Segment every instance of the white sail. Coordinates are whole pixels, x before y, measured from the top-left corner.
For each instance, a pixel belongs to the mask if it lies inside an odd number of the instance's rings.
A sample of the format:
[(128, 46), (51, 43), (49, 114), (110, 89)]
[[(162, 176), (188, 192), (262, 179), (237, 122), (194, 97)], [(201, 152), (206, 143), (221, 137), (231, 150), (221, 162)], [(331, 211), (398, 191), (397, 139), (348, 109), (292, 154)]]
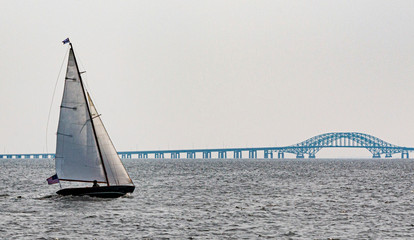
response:
[(105, 168), (110, 185), (115, 185), (132, 184), (132, 181), (129, 176), (123, 165), (111, 140), (107, 132), (92, 100), (89, 94), (88, 95), (90, 110), (97, 137), (99, 146), (105, 167)]
[(81, 81), (74, 54), (71, 47), (69, 55), (64, 91), (61, 105), (60, 112), (57, 136), (56, 153), (56, 171), (60, 180), (85, 181), (90, 181), (107, 182), (100, 157), (93, 128), (83, 87)]

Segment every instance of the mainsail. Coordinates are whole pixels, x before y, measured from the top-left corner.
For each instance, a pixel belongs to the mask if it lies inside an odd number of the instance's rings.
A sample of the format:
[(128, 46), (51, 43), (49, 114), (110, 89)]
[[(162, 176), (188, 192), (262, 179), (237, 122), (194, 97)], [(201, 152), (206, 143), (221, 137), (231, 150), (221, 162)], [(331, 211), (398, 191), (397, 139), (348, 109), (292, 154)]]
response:
[(129, 177), (119, 157), (89, 96), (90, 106), (88, 104), (84, 88), (73, 50), (71, 45), (69, 56), (63, 96), (60, 108), (60, 112), (57, 136), (56, 153), (56, 171), (60, 180), (87, 182), (93, 182), (94, 180), (111, 185), (132, 184), (132, 180)]

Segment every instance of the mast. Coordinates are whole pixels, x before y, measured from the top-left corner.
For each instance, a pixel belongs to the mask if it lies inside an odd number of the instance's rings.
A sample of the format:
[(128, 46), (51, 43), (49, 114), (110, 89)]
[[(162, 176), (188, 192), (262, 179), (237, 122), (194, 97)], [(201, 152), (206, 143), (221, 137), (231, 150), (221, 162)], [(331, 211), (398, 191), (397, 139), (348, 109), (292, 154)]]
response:
[(90, 111), (88, 102), (86, 97), (85, 90), (85, 89), (81, 75), (79, 71), (79, 69), (73, 47), (71, 42), (69, 42), (71, 49), (71, 50), (73, 53), (74, 60), (76, 65), (77, 73), (80, 80), (81, 85), (84, 98), (86, 103), (86, 107), (88, 111), (88, 113), (91, 123), (98, 151), (101, 162), (105, 176), (106, 182), (107, 182), (107, 186), (111, 186), (110, 185), (108, 178), (107, 173), (103, 159), (97, 136), (94, 124), (93, 123), (92, 116)]

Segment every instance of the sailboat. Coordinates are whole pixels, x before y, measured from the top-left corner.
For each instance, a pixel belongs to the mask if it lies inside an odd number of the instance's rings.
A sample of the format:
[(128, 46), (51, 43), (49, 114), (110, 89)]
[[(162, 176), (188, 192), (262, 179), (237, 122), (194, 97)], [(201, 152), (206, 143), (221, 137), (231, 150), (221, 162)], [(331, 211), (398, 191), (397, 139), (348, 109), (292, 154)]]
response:
[(57, 135), (55, 162), (56, 174), (59, 181), (94, 183), (94, 186), (86, 187), (64, 188), (56, 192), (60, 195), (74, 195), (81, 196), (86, 195), (96, 197), (114, 198), (119, 197), (134, 191), (135, 187), (124, 166), (107, 132), (89, 93), (87, 92), (82, 79), (82, 74), (79, 70), (72, 43), (67, 39), (62, 42), (70, 45), (63, 95), (61, 103)]

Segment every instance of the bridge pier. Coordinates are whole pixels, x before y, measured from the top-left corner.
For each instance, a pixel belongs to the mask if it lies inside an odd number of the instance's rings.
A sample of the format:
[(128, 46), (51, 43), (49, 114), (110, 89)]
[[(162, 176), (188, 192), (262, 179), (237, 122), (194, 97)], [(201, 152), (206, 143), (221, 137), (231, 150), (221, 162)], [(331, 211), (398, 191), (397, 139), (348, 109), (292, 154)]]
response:
[(386, 153), (386, 156), (384, 157), (388, 158), (392, 158), (392, 153), (388, 153), (390, 152)]
[(273, 158), (273, 151), (265, 150), (264, 153), (264, 157), (265, 159), (272, 158)]
[(252, 159), (256, 159), (257, 157), (257, 151), (255, 150), (249, 150), (249, 158)]
[(242, 158), (242, 152), (239, 150), (235, 150), (234, 153), (234, 159), (238, 159)]
[(190, 159), (194, 159), (195, 157), (195, 152), (187, 152), (187, 158)]
[(309, 158), (312, 159), (316, 158), (316, 155), (314, 153), (310, 153), (312, 154), (309, 154)]
[(296, 156), (297, 159), (300, 159), (304, 158), (304, 154), (302, 153), (298, 153)]
[(226, 159), (227, 157), (227, 152), (225, 151), (219, 151), (218, 153), (218, 157), (221, 159)]
[(139, 160), (140, 159), (146, 158), (144, 159), (148, 158), (148, 154), (146, 153), (139, 153), (138, 156)]
[(155, 158), (158, 159), (163, 159), (164, 157), (164, 153), (155, 153)]
[(211, 159), (211, 152), (207, 151), (203, 152), (203, 159)]
[(280, 159), (284, 159), (284, 152), (278, 152), (278, 158)]
[(381, 158), (381, 157), (380, 153), (374, 153), (373, 156), (373, 158)]
[(404, 158), (408, 159), (409, 157), (409, 153), (407, 152), (402, 152), (401, 154), (401, 158), (404, 159)]
[(179, 159), (180, 157), (180, 153), (178, 152), (172, 152), (171, 154), (171, 158), (174, 159)]

